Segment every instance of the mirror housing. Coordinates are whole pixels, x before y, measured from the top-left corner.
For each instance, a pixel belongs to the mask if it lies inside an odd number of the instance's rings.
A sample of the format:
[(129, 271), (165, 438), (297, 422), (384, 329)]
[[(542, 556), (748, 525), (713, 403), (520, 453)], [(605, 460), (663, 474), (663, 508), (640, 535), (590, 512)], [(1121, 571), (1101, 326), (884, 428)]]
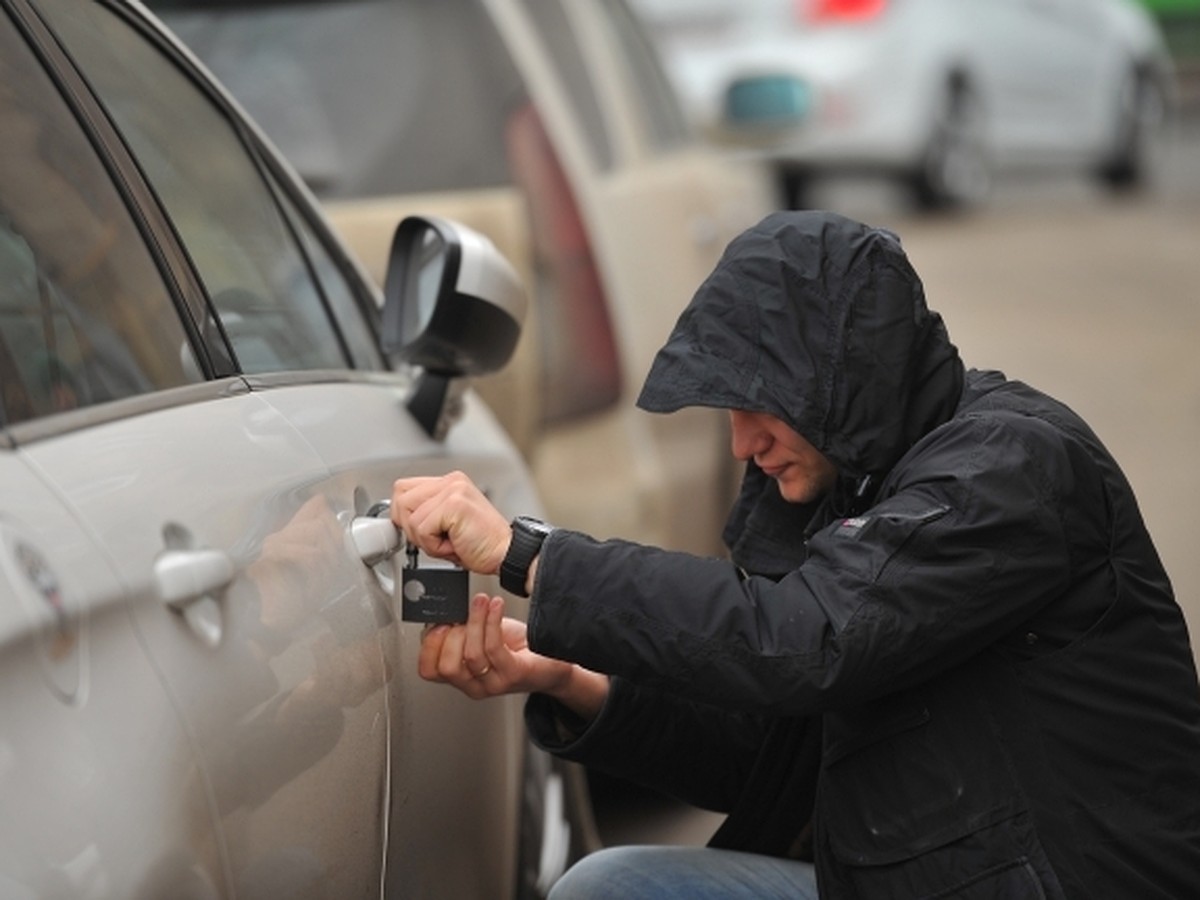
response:
[(513, 267), (486, 237), (454, 221), (426, 216), (409, 216), (400, 222), (393, 238), (385, 282), (382, 324), (382, 348), (392, 359), (424, 369), (409, 407), (427, 432), (440, 439), (447, 427), (451, 384), (464, 377), (484, 375), (500, 370), (510, 359), (516, 346), (527, 307), (527, 297)]
[(454, 221), (432, 217), (410, 216), (400, 222), (393, 238), (384, 289), (383, 330), (384, 351), (435, 374), (453, 377), (485, 375), (499, 370), (508, 362), (516, 346), (527, 305), (526, 295), (514, 269), (486, 237)]

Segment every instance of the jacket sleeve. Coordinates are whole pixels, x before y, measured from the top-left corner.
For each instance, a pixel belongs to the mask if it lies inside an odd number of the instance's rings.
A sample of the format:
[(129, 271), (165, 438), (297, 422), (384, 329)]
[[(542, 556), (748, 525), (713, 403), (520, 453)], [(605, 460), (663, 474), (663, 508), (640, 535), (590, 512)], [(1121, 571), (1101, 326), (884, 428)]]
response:
[(555, 531), (543, 547), (529, 619), (530, 646), (536, 651), (722, 708), (780, 715), (804, 715), (842, 704), (862, 702), (923, 680), (956, 665), (1006, 635), (1064, 590), (1070, 579), (1072, 554), (1063, 520), (1061, 493), (1081, 490), (1062, 434), (1045, 423), (994, 416), (956, 421), (932, 433), (910, 451), (885, 482), (878, 504), (857, 517), (836, 521), (810, 539), (808, 560), (780, 581), (742, 577), (732, 564), (618, 541), (599, 542), (569, 531)]
[(747, 714), (731, 713), (637, 686), (621, 678), (614, 678), (605, 706), (598, 717), (586, 725), (548, 696), (533, 693), (527, 701), (525, 713), (528, 729), (535, 743), (544, 750), (712, 811), (728, 812), (739, 798), (756, 759), (767, 727), (766, 721)]

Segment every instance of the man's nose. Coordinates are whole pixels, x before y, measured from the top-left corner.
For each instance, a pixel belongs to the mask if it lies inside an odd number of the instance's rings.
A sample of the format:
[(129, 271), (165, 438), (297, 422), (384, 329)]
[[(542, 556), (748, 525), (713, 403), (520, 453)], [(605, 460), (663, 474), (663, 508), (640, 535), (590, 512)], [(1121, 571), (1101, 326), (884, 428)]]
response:
[(731, 448), (733, 456), (738, 460), (745, 461), (752, 459), (755, 455), (765, 449), (766, 441), (766, 434), (761, 428), (757, 427), (755, 419), (751, 414), (736, 410), (730, 412), (731, 426)]

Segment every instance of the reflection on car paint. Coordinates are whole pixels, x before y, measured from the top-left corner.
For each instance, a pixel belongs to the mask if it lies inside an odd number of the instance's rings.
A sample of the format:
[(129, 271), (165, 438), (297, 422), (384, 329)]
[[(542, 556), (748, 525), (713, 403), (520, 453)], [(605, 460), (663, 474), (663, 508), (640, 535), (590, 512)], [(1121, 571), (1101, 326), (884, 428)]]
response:
[(78, 611), (70, 607), (61, 589), (59, 580), (43, 553), (31, 543), (15, 534), (9, 526), (0, 522), (0, 566), (8, 570), (8, 582), (17, 588), (24, 608), (32, 620), (37, 636), (37, 652), (43, 676), (52, 693), (63, 702), (70, 703), (76, 700), (80, 690), (82, 641)]

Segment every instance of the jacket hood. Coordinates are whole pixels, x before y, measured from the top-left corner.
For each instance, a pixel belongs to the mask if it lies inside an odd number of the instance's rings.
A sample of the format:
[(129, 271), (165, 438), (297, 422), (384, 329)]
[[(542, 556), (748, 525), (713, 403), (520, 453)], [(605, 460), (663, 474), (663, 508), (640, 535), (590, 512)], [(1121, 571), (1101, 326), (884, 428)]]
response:
[(922, 285), (895, 235), (825, 211), (776, 212), (732, 241), (709, 277), (701, 285), (654, 361), (637, 404), (651, 412), (670, 412), (691, 405), (769, 413), (781, 419), (830, 459), (843, 477), (883, 476), (918, 439), (951, 417), (963, 388), (963, 366), (939, 315), (927, 309)]

